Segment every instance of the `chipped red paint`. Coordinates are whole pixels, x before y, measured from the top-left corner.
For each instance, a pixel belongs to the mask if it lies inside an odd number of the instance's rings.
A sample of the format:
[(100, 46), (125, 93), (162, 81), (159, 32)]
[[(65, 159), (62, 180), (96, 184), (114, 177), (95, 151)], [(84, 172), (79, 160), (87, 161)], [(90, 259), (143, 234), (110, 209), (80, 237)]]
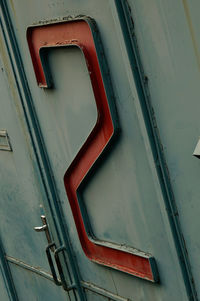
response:
[(100, 63), (98, 59), (96, 48), (91, 26), (88, 21), (82, 19), (80, 20), (70, 21), (66, 22), (41, 26), (30, 27), (27, 31), (27, 37), (30, 51), (37, 81), (40, 87), (48, 87), (48, 84), (44, 68), (43, 67), (40, 55), (40, 51), (42, 47), (50, 47), (76, 45), (83, 51), (89, 72), (98, 113), (97, 121), (95, 126), (68, 169), (67, 170), (64, 177), (64, 183), (73, 214), (79, 237), (82, 247), (87, 257), (93, 261), (103, 265), (111, 267), (128, 273), (151, 281), (155, 281), (152, 263), (152, 257), (146, 255), (140, 255), (140, 252), (134, 254), (123, 250), (118, 247), (114, 248), (101, 244), (100, 245), (89, 237), (85, 228), (84, 223), (79, 204), (77, 194), (77, 190), (87, 174), (108, 144), (114, 134), (114, 125), (103, 81), (103, 76), (100, 70)]

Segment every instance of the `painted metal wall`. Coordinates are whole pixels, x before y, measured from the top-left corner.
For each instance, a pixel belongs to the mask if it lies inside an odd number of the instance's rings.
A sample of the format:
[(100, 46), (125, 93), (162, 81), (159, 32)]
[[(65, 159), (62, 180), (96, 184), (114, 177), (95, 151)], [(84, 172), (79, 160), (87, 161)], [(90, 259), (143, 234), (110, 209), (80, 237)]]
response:
[[(0, 151), (1, 184), (1, 252), (3, 277), (2, 286), (8, 289), (8, 298), (3, 296), (3, 300), (38, 300), (124, 300), (140, 301), (197, 300), (199, 271), (198, 264), (198, 160), (191, 156), (198, 140), (198, 77), (199, 69), (198, 31), (197, 2), (153, 0), (147, 1), (94, 0), (36, 1), (1, 1), (1, 46), (0, 50), (1, 64), (0, 83), (1, 95), (0, 130), (7, 130), (13, 151)], [(36, 233), (32, 228), (41, 225), (40, 214), (46, 214), (53, 248), (50, 252), (53, 263), (48, 262), (45, 250), (48, 243), (44, 233)], [(52, 86), (45, 88), (44, 68), (46, 77), (51, 75)], [(58, 276), (57, 285), (52, 281), (53, 265)]]
[(200, 271), (198, 262), (199, 248), (199, 237), (198, 233), (199, 223), (199, 187), (198, 183), (199, 173), (199, 164), (198, 159), (192, 156), (194, 150), (199, 138), (199, 116), (198, 118), (199, 107), (199, 19), (196, 14), (199, 9), (199, 5), (198, 1), (190, 1), (184, 0), (182, 1), (152, 1), (134, 1), (130, 2), (136, 26), (135, 29), (145, 72), (149, 79), (149, 86), (152, 104), (156, 117), (165, 154), (178, 211), (181, 225), (189, 257), (197, 292), (200, 294), (198, 280)]

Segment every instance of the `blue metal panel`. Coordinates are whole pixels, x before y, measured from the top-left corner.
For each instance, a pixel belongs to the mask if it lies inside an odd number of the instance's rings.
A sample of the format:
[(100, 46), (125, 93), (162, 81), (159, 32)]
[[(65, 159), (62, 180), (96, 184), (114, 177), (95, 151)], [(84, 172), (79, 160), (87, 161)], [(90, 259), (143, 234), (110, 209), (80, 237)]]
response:
[[(94, 8), (94, 1), (87, 1), (82, 4), (78, 1), (69, 1), (65, 4), (58, 3), (57, 8), (53, 10), (51, 3), (47, 1), (39, 10), (35, 4), (31, 3), (29, 9), (38, 13), (34, 14), (27, 14), (19, 24), (16, 20), (22, 18), (21, 9), (26, 7), (26, 3), (18, 2), (14, 8), (16, 32), (24, 62), (26, 72), (31, 90), (34, 96), (34, 102), (48, 151), (64, 213), (69, 229), (72, 243), (75, 250), (82, 276), (84, 280), (93, 281), (97, 284), (131, 299), (145, 298), (149, 300), (178, 300), (176, 299), (187, 300), (186, 292), (174, 244), (156, 171), (147, 134), (145, 128), (145, 124), (133, 78), (129, 71), (130, 66), (127, 60), (127, 54), (123, 39), (119, 39), (120, 27), (118, 18), (113, 1), (108, 1), (95, 2)], [(98, 171), (85, 192), (85, 199), (87, 203), (96, 233), (103, 239), (138, 247), (143, 250), (147, 250), (155, 255), (158, 261), (162, 284), (154, 286), (118, 272), (111, 271), (88, 262), (82, 253), (77, 237), (62, 181), (64, 173), (75, 154), (70, 147), (73, 143), (72, 123), (67, 128), (66, 124), (76, 118), (87, 137), (90, 127), (87, 123), (87, 119), (83, 118), (80, 107), (72, 119), (67, 109), (68, 103), (73, 96), (83, 106), (83, 95), (87, 95), (87, 90), (79, 91), (70, 79), (85, 73), (84, 65), (80, 62), (78, 68), (74, 68), (79, 59), (76, 54), (72, 52), (73, 59), (69, 60), (64, 52), (55, 52), (50, 59), (50, 65), (56, 86), (60, 88), (49, 91), (40, 91), (36, 85), (27, 46), (23, 38), (27, 28), (30, 24), (44, 19), (63, 18), (63, 14), (70, 15), (86, 14), (92, 16), (96, 21), (101, 33), (115, 91), (122, 130), (121, 139), (112, 154)], [(78, 133), (78, 140), (76, 150), (82, 142), (84, 137)], [(72, 95), (64, 102), (59, 90), (65, 95)], [(90, 120), (94, 120), (96, 116), (86, 110)], [(110, 220), (112, 210), (118, 218)], [(103, 224), (99, 217), (100, 209), (103, 216)], [(117, 170), (124, 171), (123, 175), (119, 176)], [(56, 60), (60, 63), (60, 67), (56, 64)], [(97, 204), (102, 204), (101, 208), (97, 207)], [(122, 184), (121, 178), (126, 179)], [(68, 69), (64, 67), (67, 62)], [(105, 15), (100, 14), (103, 10)], [(64, 81), (67, 77), (69, 82)], [(116, 205), (115, 210), (111, 207)], [(86, 87), (90, 85), (86, 82)]]
[[(5, 249), (35, 265), (28, 269), (36, 272), (27, 278), (27, 289), (19, 279), (28, 273), (17, 267), (11, 269), (22, 301), (26, 289), (31, 292), (32, 300), (37, 296), (50, 300), (44, 289), (46, 281), (49, 292), (55, 299), (58, 294), (61, 298), (66, 296), (59, 287), (54, 289), (47, 280), (40, 282), (36, 266), (37, 262), (43, 261), (43, 255), (38, 255), (36, 260), (32, 251), (35, 244), (34, 252), (41, 252), (37, 247), (39, 238), (32, 238), (29, 226), (30, 220), (25, 216), (25, 231), (21, 233), (22, 228), (18, 227), (11, 233), (12, 219), (20, 226), (20, 219), (15, 212), (21, 207), (21, 212), (32, 212), (32, 221), (39, 219), (38, 198), (44, 197), (51, 230), (57, 245), (66, 244), (69, 253), (61, 258), (66, 279), (70, 283), (76, 282), (79, 294), (70, 292), (70, 298), (84, 299), (83, 291), (80, 286), (78, 268), (83, 280), (101, 287), (123, 297), (122, 299), (158, 301), (196, 300), (191, 270), (181, 231), (182, 226), (193, 273), (198, 280), (200, 270), (197, 261), (199, 252), (198, 247), (198, 198), (199, 192), (198, 177), (198, 164), (192, 156), (199, 134), (198, 112), (199, 68), (199, 53), (198, 49), (200, 41), (197, 36), (199, 21), (196, 15), (199, 5), (195, 0), (188, 2), (184, 0), (182, 2), (149, 0), (148, 4), (145, 0), (128, 1), (131, 7), (145, 70), (149, 78), (152, 100), (160, 132), (159, 136), (154, 114), (148, 99), (147, 78), (142, 73), (136, 42), (131, 39), (134, 30), (130, 14), (127, 10), (123, 13), (125, 1), (66, 0), (62, 1), (45, 0), (44, 2), (18, 0), (7, 2), (14, 27), (12, 43), (14, 52), (10, 56), (13, 66), (17, 89), (10, 73), (5, 77), (15, 94), (20, 94), (24, 112), (20, 112), (20, 116), (25, 116), (35, 153), (31, 149), (30, 156), (34, 163), (33, 172), (22, 132), (16, 129), (17, 120), (8, 123), (14, 145), (22, 151), (7, 153), (0, 157), (0, 162), (4, 168), (6, 161), (4, 184), (12, 183), (13, 196), (23, 200), (21, 204), (11, 202), (7, 189), (2, 194), (7, 201), (7, 205), (1, 213), (3, 226), (9, 235), (18, 233), (23, 240), (28, 242), (28, 248), (19, 249), (19, 245), (5, 241)], [(33, 24), (41, 24), (69, 19), (79, 15), (88, 15), (96, 20), (101, 35), (113, 86), (121, 131), (115, 146), (112, 151), (92, 174), (83, 191), (83, 200), (88, 213), (94, 235), (104, 244), (115, 243), (123, 246), (135, 248), (152, 254), (157, 260), (161, 283), (154, 285), (118, 271), (111, 270), (88, 261), (81, 248), (63, 183), (64, 174), (88, 136), (96, 121), (97, 115), (92, 89), (86, 65), (80, 50), (73, 48), (67, 49), (49, 50), (47, 57), (53, 77), (54, 89), (45, 91), (37, 87), (25, 37), (27, 28)], [(98, 295), (92, 290), (86, 294), (88, 300), (113, 299), (102, 292)], [(164, 145), (164, 150), (172, 179), (171, 184), (164, 158), (160, 137)], [(9, 70), (5, 56), (5, 51), (2, 47), (1, 52), (6, 70)], [(180, 215), (180, 226), (172, 189), (173, 188)], [(19, 170), (20, 161), (26, 163), (24, 168), (17, 173), (12, 171)], [(17, 186), (11, 171), (22, 181)], [(6, 210), (10, 211), (8, 224), (5, 217)], [(7, 91), (3, 91), (6, 100), (10, 98)], [(7, 121), (2, 110), (2, 120)], [(192, 100), (193, 109), (187, 99)], [(30, 197), (32, 202), (25, 202)], [(37, 178), (42, 181), (39, 186)], [(16, 47), (16, 40), (20, 48)], [(25, 126), (24, 133), (28, 133)], [(10, 257), (10, 262), (15, 261)]]
[(8, 301), (6, 300), (12, 300), (10, 296), (10, 292), (9, 289), (6, 288), (5, 281), (5, 277), (4, 279), (2, 271), (0, 268), (0, 286), (1, 296), (2, 300)]
[(67, 296), (66, 292), (59, 287), (55, 286), (56, 285), (52, 281), (48, 280), (44, 277), (38, 277), (38, 275), (22, 268), (18, 266), (11, 265), (10, 268), (13, 275), (13, 279), (15, 283), (16, 288), (18, 292), (19, 300), (22, 301), (26, 301), (27, 299), (31, 301), (40, 300), (44, 300), (53, 301), (58, 300), (67, 301), (72, 300)]
[(10, 270), (7, 262), (5, 257), (5, 253), (1, 240), (0, 241), (0, 288), (1, 296), (2, 300), (10, 300), (17, 301), (19, 300), (17, 295), (15, 287)]
[[(138, 92), (140, 95), (140, 101), (144, 116), (146, 117), (146, 123), (154, 155), (155, 160), (157, 163), (157, 170), (160, 177), (160, 183), (162, 187), (165, 198), (165, 202), (176, 246), (177, 251), (182, 269), (185, 283), (188, 293), (188, 297), (194, 299), (196, 298), (196, 291), (194, 285), (193, 279), (183, 236), (179, 222), (177, 210), (171, 185), (161, 142), (154, 114), (151, 106), (147, 82), (141, 62), (137, 46), (137, 41), (135, 37), (134, 26), (133, 20), (131, 14), (131, 9), (127, 2), (120, 5), (120, 1), (116, 1), (120, 17), (126, 44), (128, 49), (129, 57)], [(125, 36), (128, 35), (128, 38)]]
[(196, 289), (199, 297), (200, 291), (198, 283), (200, 268), (198, 261), (199, 253), (199, 236), (198, 232), (199, 224), (199, 195), (200, 193), (198, 181), (199, 177), (199, 165), (198, 160), (191, 156), (199, 139), (199, 89), (199, 48), (200, 44), (199, 33), (199, 23), (198, 12), (200, 7), (198, 1), (184, 1), (149, 1), (148, 4), (144, 1), (130, 1), (132, 9), (136, 33), (144, 67), (145, 73), (149, 79), (149, 84), (152, 104), (154, 109), (167, 162), (172, 186), (179, 215), (180, 221), (193, 275), (193, 280), (196, 284)]
[[(27, 112), (23, 111), (24, 107), (23, 99), (25, 90), (21, 89), (19, 81), (20, 77), (16, 80), (18, 76), (18, 71), (23, 78), (23, 70), (17, 70), (16, 65), (19, 67), (20, 61), (17, 51), (16, 45), (12, 35), (12, 29), (11, 25), (7, 26), (10, 21), (6, 11), (6, 7), (1, 2), (1, 57), (2, 61), (1, 76), (1, 82), (0, 80), (2, 94), (1, 107), (1, 125), (3, 129), (7, 128), (12, 147), (12, 152), (1, 152), (1, 169), (5, 171), (1, 176), (1, 197), (5, 204), (2, 208), (1, 213), (1, 235), (5, 248), (6, 258), (11, 257), (17, 262), (25, 261), (26, 265), (35, 266), (36, 268), (48, 271), (49, 267), (46, 259), (45, 250), (47, 243), (45, 236), (34, 232), (33, 227), (41, 224), (40, 215), (44, 213), (43, 208), (43, 202), (46, 198), (45, 189), (41, 184), (40, 171), (34, 145), (29, 145), (33, 141), (30, 129), (30, 124), (24, 121), (28, 121)], [(15, 276), (15, 268), (12, 267), (13, 276)], [(48, 216), (49, 209), (47, 204), (46, 211)], [(73, 291), (69, 293), (73, 299)], [(10, 43), (14, 47), (9, 49)], [(54, 234), (54, 241), (58, 238)], [(26, 275), (22, 274), (22, 281)], [(51, 295), (50, 290), (47, 294)]]
[[(85, 298), (79, 285), (78, 277), (71, 252), (69, 243), (67, 235), (67, 230), (62, 222), (58, 196), (55, 187), (54, 178), (53, 180), (51, 168), (49, 164), (48, 157), (43, 142), (40, 130), (31, 97), (29, 89), (21, 62), (21, 58), (15, 38), (6, 4), (3, 1), (2, 6), (2, 13), (5, 18), (4, 22), (6, 23), (7, 29), (4, 28), (4, 33), (8, 31), (8, 35), (6, 39), (9, 55), (11, 51), (11, 57), (12, 66), (14, 74), (17, 79), (17, 86), (23, 108), (29, 131), (31, 139), (34, 149), (36, 157), (36, 161), (38, 165), (41, 178), (45, 191), (47, 199), (43, 199), (46, 205), (46, 210), (48, 219), (51, 226), (52, 233), (57, 247), (62, 244), (60, 233), (58, 229), (62, 228), (62, 235), (64, 236), (65, 242), (67, 246), (67, 258), (63, 255), (66, 255), (66, 251), (62, 252), (62, 263), (64, 259), (65, 278), (67, 278), (69, 285), (73, 280), (72, 275), (75, 279), (75, 283), (77, 290), (80, 294), (81, 301)], [(59, 223), (56, 224), (56, 217), (59, 217)], [(73, 290), (70, 293), (72, 299), (73, 297)], [(9, 47), (10, 42), (12, 47), (10, 49)], [(13, 56), (16, 61), (13, 61)], [(28, 103), (25, 102), (28, 98)], [(26, 99), (25, 101), (24, 95)], [(62, 249), (66, 250), (66, 248)], [(66, 262), (68, 259), (68, 263)]]

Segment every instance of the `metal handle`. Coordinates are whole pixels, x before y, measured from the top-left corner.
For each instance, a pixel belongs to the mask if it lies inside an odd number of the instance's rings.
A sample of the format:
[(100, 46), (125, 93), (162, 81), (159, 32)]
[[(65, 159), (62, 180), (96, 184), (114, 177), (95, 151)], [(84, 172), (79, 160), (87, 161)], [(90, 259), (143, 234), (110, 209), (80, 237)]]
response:
[[(43, 214), (41, 217), (43, 225), (38, 227), (34, 227), (34, 229), (36, 232), (40, 232), (44, 231), (45, 232), (48, 243), (48, 245), (46, 248), (46, 253), (50, 268), (53, 278), (54, 282), (57, 286), (61, 286), (62, 285), (64, 289), (68, 291), (72, 289), (76, 288), (76, 284), (71, 284), (69, 287), (67, 284), (64, 275), (61, 263), (59, 257), (58, 253), (66, 249), (64, 246), (62, 246), (56, 249), (56, 245), (55, 242), (52, 242), (47, 223), (46, 218)], [(60, 280), (58, 279), (54, 265), (52, 257), (51, 252), (53, 252), (54, 257), (57, 268), (60, 278)]]
[[(57, 286), (62, 286), (64, 290), (69, 291), (75, 288), (76, 288), (76, 284), (72, 284), (68, 286), (65, 280), (65, 279), (61, 263), (58, 255), (61, 251), (65, 250), (65, 247), (63, 246), (56, 249), (55, 248), (56, 246), (54, 242), (47, 246), (46, 251), (47, 257), (52, 274), (54, 282)], [(56, 250), (52, 253), (54, 254), (54, 258), (56, 263), (59, 274), (61, 280), (59, 280), (56, 273), (51, 255), (51, 251), (53, 247)]]
[(68, 287), (66, 282), (65, 279), (61, 263), (60, 264), (60, 260), (58, 254), (58, 253), (64, 250), (66, 248), (64, 246), (57, 248), (54, 252), (54, 256), (57, 266), (60, 277), (62, 284), (63, 288), (66, 290), (72, 289), (71, 288), (70, 286), (70, 288)]
[(61, 286), (62, 284), (63, 283), (59, 280), (58, 280), (56, 272), (54, 266), (53, 261), (51, 255), (51, 251), (49, 250), (53, 247), (55, 247), (55, 243), (54, 242), (50, 244), (46, 247), (46, 253), (49, 264), (53, 278), (54, 282), (57, 286)]
[(42, 225), (44, 226), (34, 227), (35, 232), (36, 231), (37, 232), (41, 232), (46, 230), (47, 229), (47, 225)]
[(47, 222), (45, 215), (41, 215), (41, 218), (43, 225), (44, 226), (34, 227), (34, 229), (36, 232), (40, 232), (44, 231), (49, 245), (51, 242), (52, 242), (48, 227)]

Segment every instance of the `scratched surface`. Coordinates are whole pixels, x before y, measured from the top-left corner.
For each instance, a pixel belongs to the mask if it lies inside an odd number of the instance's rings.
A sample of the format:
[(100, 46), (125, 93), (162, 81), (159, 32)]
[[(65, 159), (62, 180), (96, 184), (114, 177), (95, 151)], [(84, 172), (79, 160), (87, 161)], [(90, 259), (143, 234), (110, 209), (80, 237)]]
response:
[[(158, 178), (156, 172), (133, 78), (131, 72), (118, 19), (113, 1), (72, 0), (64, 1), (24, 1), (15, 0), (10, 7), (10, 12), (12, 16), (29, 84), (49, 155), (64, 213), (65, 221), (68, 226), (72, 245), (75, 253), (82, 279), (91, 282), (112, 292), (135, 301), (143, 300), (154, 301), (167, 301), (188, 300), (168, 219)], [(63, 184), (63, 177), (66, 170), (77, 151), (85, 140), (96, 119), (96, 113), (92, 91), (84, 60), (77, 50), (62, 50), (50, 51), (49, 60), (56, 88), (48, 91), (41, 90), (37, 86), (25, 36), (27, 27), (42, 20), (50, 20), (61, 19), (66, 16), (80, 14), (89, 15), (95, 19), (100, 30), (110, 71), (112, 82), (114, 88), (121, 129), (121, 135), (112, 152), (97, 171), (84, 191), (84, 201), (88, 210), (91, 223), (97, 237), (104, 240), (132, 246), (152, 254), (157, 261), (161, 282), (155, 285), (117, 271), (112, 270), (90, 262), (85, 256), (80, 245)], [(178, 131), (173, 127), (174, 123), (169, 120), (169, 114), (173, 121), (182, 113), (178, 100), (182, 94), (181, 89), (185, 88), (184, 94), (187, 99), (191, 99), (186, 90), (189, 79), (184, 72), (185, 76), (184, 88), (180, 81), (175, 84), (179, 68), (187, 62), (187, 71), (191, 69), (189, 61), (180, 61), (178, 50), (184, 50), (183, 43), (176, 50), (176, 57), (170, 54), (176, 39), (171, 40), (168, 30), (164, 31), (165, 39), (160, 31), (164, 27), (166, 20), (175, 20), (170, 26), (176, 27), (175, 16), (164, 1), (151, 1), (153, 8), (144, 1), (134, 1), (133, 8), (137, 9), (137, 21), (140, 25), (142, 34), (138, 30), (143, 49), (148, 49), (148, 56), (141, 50), (145, 65), (152, 77), (150, 83), (151, 90), (155, 99), (155, 106), (161, 130), (161, 138), (166, 139), (164, 145), (170, 145), (166, 152), (169, 159), (169, 167), (173, 169), (175, 178), (177, 170), (176, 166), (180, 160), (185, 131), (180, 132), (180, 127), (187, 131), (188, 138), (185, 143), (189, 149), (185, 154), (185, 159), (192, 154), (196, 140), (188, 134), (194, 129), (198, 135), (198, 124), (194, 127), (187, 127), (181, 117)], [(185, 18), (183, 5), (179, 13), (187, 35), (189, 31)], [(186, 186), (182, 176), (174, 192), (179, 193)], [(190, 106), (188, 100), (186, 109), (186, 102), (180, 104), (187, 112)], [(187, 142), (189, 138), (194, 140), (190, 152)], [(187, 210), (188, 216), (192, 214), (188, 204), (185, 209), (179, 211)], [(167, 91), (168, 85), (172, 84), (173, 78), (173, 91)], [(193, 204), (197, 205), (198, 190)], [(198, 98), (194, 97), (193, 103), (197, 106)], [(198, 170), (196, 170), (196, 189), (198, 188), (197, 181)], [(193, 230), (199, 231), (194, 221)], [(196, 168), (198, 164), (194, 161), (192, 166)], [(156, 26), (157, 22), (161, 22), (161, 27)], [(186, 195), (191, 196), (189, 188)], [(176, 139), (182, 137), (179, 144)], [(185, 178), (186, 183), (190, 183), (189, 179)], [(159, 33), (160, 41), (156, 42)], [(197, 247), (193, 254), (197, 255)], [(194, 51), (191, 43), (191, 52)], [(189, 176), (184, 172), (184, 177)], [(146, 18), (150, 11), (150, 17)], [(195, 67), (196, 60), (193, 57)], [(182, 30), (181, 26), (177, 30)], [(167, 105), (171, 102), (171, 107)], [(188, 164), (188, 160), (183, 161)]]

